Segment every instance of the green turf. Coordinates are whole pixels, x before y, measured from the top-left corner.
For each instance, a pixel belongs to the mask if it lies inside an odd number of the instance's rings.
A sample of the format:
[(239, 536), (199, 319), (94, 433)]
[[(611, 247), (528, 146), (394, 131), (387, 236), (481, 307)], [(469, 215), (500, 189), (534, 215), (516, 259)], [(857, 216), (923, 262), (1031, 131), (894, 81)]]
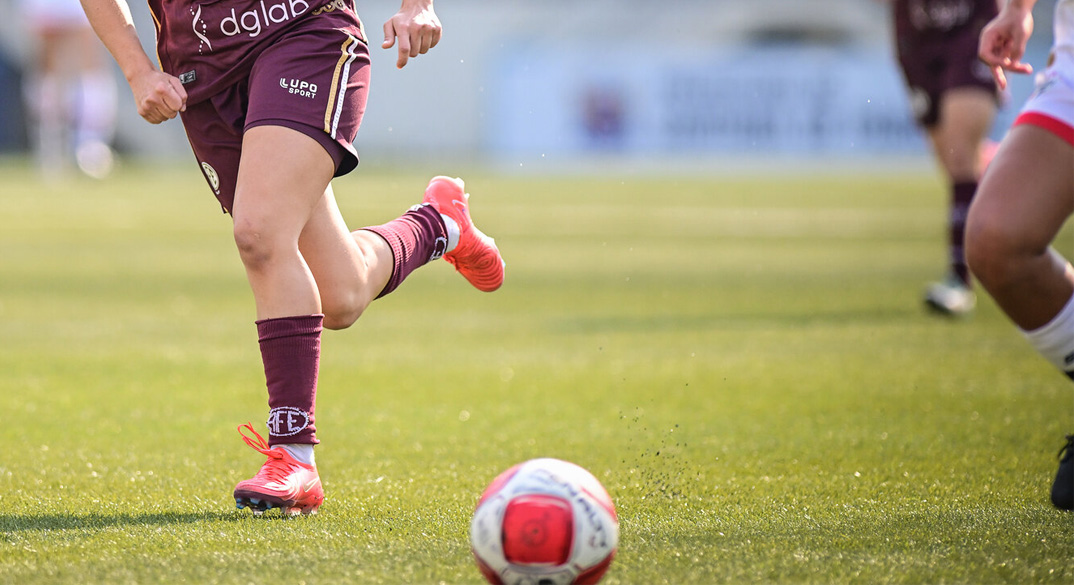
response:
[[(478, 494), (499, 471), (528, 458), (553, 455), (586, 466), (610, 489), (621, 518), (621, 547), (605, 583), (1071, 583), (1074, 579), (1074, 515), (1053, 510), (1047, 497), (1063, 435), (1074, 430), (1072, 386), (1036, 355), (986, 297), (973, 318), (958, 323), (927, 315), (919, 302), (923, 286), (942, 270), (945, 194), (932, 173), (837, 177), (544, 179), (476, 174), (468, 176), (477, 222), (495, 236), (508, 262), (507, 284), (496, 294), (476, 293), (444, 263), (422, 269), (392, 296), (377, 302), (352, 330), (325, 334), (318, 416), (319, 463), (328, 498), (319, 516), (289, 520), (253, 517), (232, 507), (231, 488), (263, 462), (234, 432), (240, 422), (265, 420), (266, 406), (250, 296), (228, 227), (193, 165), (162, 169), (128, 166), (108, 181), (43, 184), (16, 160), (0, 164), (0, 447), (0, 583), (480, 583), (467, 543), (470, 516)], [(337, 182), (337, 192), (352, 227), (389, 220), (418, 198), (426, 174), (365, 172)], [(1074, 242), (1069, 225), (1059, 244), (1070, 255)]]

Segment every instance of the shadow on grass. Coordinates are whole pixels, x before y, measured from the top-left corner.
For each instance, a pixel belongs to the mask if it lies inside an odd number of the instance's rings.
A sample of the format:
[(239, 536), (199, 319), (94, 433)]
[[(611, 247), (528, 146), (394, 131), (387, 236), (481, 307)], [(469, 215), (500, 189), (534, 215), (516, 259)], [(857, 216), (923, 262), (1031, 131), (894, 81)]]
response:
[(118, 513), (112, 514), (103, 513), (73, 514), (26, 514), (22, 515), (0, 514), (0, 533), (11, 533), (31, 531), (70, 530), (95, 530), (127, 526), (167, 526), (202, 522), (233, 521), (240, 520), (242, 516), (233, 512), (217, 512), (176, 512), (129, 514)]

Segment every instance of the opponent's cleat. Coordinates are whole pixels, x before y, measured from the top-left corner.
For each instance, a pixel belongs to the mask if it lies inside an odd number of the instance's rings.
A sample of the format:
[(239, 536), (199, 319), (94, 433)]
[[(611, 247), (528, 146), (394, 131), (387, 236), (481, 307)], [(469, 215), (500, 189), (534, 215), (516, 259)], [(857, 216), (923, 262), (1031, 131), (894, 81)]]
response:
[(1051, 499), (1054, 506), (1064, 510), (1074, 510), (1074, 434), (1066, 436), (1066, 444), (1060, 449), (1059, 454), (1060, 465), (1051, 491)]
[(976, 304), (976, 295), (964, 282), (954, 275), (949, 275), (942, 281), (933, 283), (926, 288), (925, 301), (926, 305), (935, 312), (950, 316), (963, 316), (972, 312)]
[[(250, 508), (257, 517), (269, 509), (280, 508), (283, 515), (287, 516), (315, 514), (324, 499), (323, 490), (316, 467), (302, 463), (293, 458), (284, 448), (278, 446), (271, 448), (262, 436), (255, 431), (249, 422), (238, 427), (239, 433), (247, 444), (268, 458), (258, 473), (253, 478), (238, 482), (233, 493), (237, 508)], [(253, 438), (244, 433), (244, 429), (252, 433)]]
[(425, 192), (424, 202), (433, 206), (439, 213), (452, 219), (459, 225), (459, 240), (455, 248), (442, 257), (450, 263), (475, 287), (486, 292), (494, 291), (502, 285), (505, 274), (505, 263), (496, 246), (493, 238), (486, 235), (473, 225), (468, 208), (469, 194), (465, 192), (464, 184), (461, 179), (438, 176), (431, 180)]

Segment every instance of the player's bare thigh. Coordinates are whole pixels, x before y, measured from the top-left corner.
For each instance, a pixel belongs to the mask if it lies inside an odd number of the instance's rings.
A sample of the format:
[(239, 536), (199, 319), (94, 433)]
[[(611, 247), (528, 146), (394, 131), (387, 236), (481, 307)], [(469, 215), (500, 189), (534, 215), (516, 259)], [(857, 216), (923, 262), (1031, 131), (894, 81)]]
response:
[(1074, 210), (1074, 147), (1048, 131), (1030, 124), (1020, 124), (1012, 128), (982, 180), (970, 212), (967, 238), (968, 242), (993, 253), (1039, 255), (1044, 253)]
[(992, 125), (997, 109), (993, 93), (978, 87), (969, 86), (952, 89), (944, 93), (940, 105), (939, 123), (929, 131), (937, 155), (950, 175), (959, 179), (971, 180), (979, 176), (979, 150)]
[(334, 166), (332, 158), (316, 140), (298, 131), (280, 126), (264, 125), (251, 128), (244, 133), (233, 211), (236, 237), (241, 253), (244, 242), (240, 239), (248, 239), (251, 246), (266, 248), (296, 247), (298, 239), (318, 202), (323, 196), (333, 176)]

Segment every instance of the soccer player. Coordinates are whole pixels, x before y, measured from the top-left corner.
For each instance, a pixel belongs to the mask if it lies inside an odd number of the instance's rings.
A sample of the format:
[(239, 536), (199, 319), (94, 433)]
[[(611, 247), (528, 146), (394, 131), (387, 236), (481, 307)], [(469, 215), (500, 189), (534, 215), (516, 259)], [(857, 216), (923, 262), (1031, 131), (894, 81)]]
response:
[[(1043, 357), (1074, 381), (1074, 267), (1051, 246), (1064, 222), (1074, 214), (1074, 0), (1058, 0), (1055, 7), (1054, 42), (1046, 71), (1039, 77), (1036, 87), (987, 170), (969, 214), (966, 239), (968, 263), (979, 282)], [(1009, 0), (998, 16), (985, 27), (980, 38), (979, 57), (988, 66), (1000, 87), (1006, 87), (1005, 70), (1031, 74), (1032, 66), (1021, 61), (1033, 27), (1032, 9), (1036, 0)], [(1050, 494), (1055, 507), (1074, 510), (1074, 435), (1069, 435), (1060, 453), (1060, 465)]]
[(896, 49), (900, 66), (910, 93), (910, 101), (916, 121), (927, 133), (933, 153), (944, 173), (949, 187), (948, 238), (948, 270), (943, 279), (928, 286), (925, 292), (925, 305), (940, 313), (955, 316), (971, 313), (977, 303), (965, 259), (963, 244), (966, 213), (977, 188), (981, 170), (983, 148), (997, 111), (999, 93), (989, 71), (977, 58), (977, 43), (981, 29), (998, 11), (997, 0), (893, 0)]
[[(234, 239), (255, 299), (258, 337), (266, 376), (269, 408), (267, 441), (248, 424), (238, 430), (245, 441), (268, 458), (257, 475), (235, 486), (236, 505), (260, 512), (276, 506), (287, 514), (316, 512), (324, 497), (312, 451), (316, 439), (314, 411), (322, 328), (343, 329), (354, 323), (372, 301), (393, 291), (412, 271), (434, 259), (445, 257), (476, 289), (495, 291), (504, 280), (504, 263), (494, 242), (472, 224), (462, 180), (433, 177), (421, 203), (389, 223), (350, 232), (340, 214), (330, 182), (359, 164), (353, 142), (365, 109), (370, 67), (368, 40), (351, 0), (241, 0), (214, 2), (148, 0), (156, 25), (158, 70), (141, 47), (125, 0), (81, 0), (92, 25), (125, 74), (141, 116), (152, 124), (181, 116), (195, 157), (221, 206), (232, 218)], [(431, 0), (403, 0), (399, 11), (383, 26), (385, 50), (397, 45), (397, 68), (432, 49), (441, 39), (441, 26)]]
[(32, 132), (34, 151), (43, 177), (52, 178), (64, 172), (71, 158), (83, 173), (94, 178), (103, 178), (112, 170), (114, 159), (111, 144), (115, 128), (117, 85), (103, 49), (94, 34), (78, 0), (21, 0), (21, 11), (33, 40), (33, 47), (24, 95)]

